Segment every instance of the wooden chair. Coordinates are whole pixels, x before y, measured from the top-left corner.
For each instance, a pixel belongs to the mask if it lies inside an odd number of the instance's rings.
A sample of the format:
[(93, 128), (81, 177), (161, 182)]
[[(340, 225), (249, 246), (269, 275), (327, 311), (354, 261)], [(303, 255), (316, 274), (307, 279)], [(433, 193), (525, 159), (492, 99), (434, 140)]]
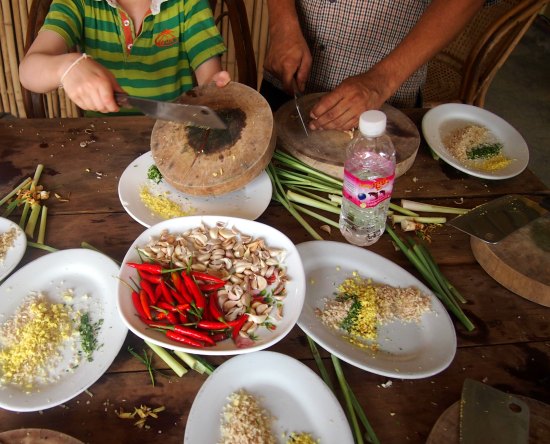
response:
[(429, 107), (448, 102), (460, 102), (483, 107), (488, 89), (495, 76), (544, 6), (550, 2), (550, 0), (502, 0), (496, 4), (482, 9), (457, 38), (428, 64), (427, 80), (423, 90), (424, 106)]
[[(237, 66), (237, 73), (236, 80), (257, 90), (258, 79), (256, 63), (246, 8), (243, 0), (208, 0), (215, 15), (216, 23), (231, 53), (231, 57), (225, 57), (223, 61), (227, 70), (233, 56)], [(67, 98), (62, 90), (55, 91), (47, 94), (41, 94), (28, 91), (22, 87), (22, 91), (26, 113), (28, 118), (51, 117), (77, 117), (83, 113)], [(25, 54), (33, 42), (43, 24), (52, 0), (33, 0), (29, 14), (27, 31), (25, 43)]]

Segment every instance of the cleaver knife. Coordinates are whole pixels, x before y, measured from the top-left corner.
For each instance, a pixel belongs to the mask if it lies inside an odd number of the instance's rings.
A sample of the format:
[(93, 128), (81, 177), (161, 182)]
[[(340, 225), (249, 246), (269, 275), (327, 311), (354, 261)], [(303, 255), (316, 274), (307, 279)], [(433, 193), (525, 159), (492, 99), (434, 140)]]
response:
[(217, 114), (217, 113), (207, 106), (182, 104), (183, 103), (167, 102), (130, 96), (124, 93), (115, 92), (115, 100), (119, 106), (135, 108), (138, 109), (146, 115), (158, 119), (184, 123), (193, 126), (216, 129), (227, 129), (226, 125)]
[(466, 379), (463, 386), (460, 407), (460, 444), (527, 444), (529, 439), (529, 406), (519, 398), (508, 394), (480, 382), (470, 379)]

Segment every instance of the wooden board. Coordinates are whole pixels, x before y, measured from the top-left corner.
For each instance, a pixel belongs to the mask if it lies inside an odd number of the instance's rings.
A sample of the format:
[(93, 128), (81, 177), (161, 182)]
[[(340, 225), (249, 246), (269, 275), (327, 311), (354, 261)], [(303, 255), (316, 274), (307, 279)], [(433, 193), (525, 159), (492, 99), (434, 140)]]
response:
[[(350, 132), (330, 130), (318, 131), (309, 131), (309, 136), (306, 136), (295, 107), (293, 100), (284, 104), (275, 114), (278, 145), (307, 164), (334, 177), (343, 179), (343, 168), (345, 157), (345, 149), (351, 140), (354, 133)], [(402, 175), (413, 165), (420, 143), (420, 136), (416, 125), (401, 111), (385, 103), (381, 109), (387, 116), (387, 131), (396, 149), (396, 178)], [(325, 93), (316, 93), (302, 96), (299, 100), (300, 108), (306, 122), (312, 108)]]
[(53, 430), (33, 428), (24, 428), (2, 432), (0, 434), (0, 444), (38, 444), (42, 443), (47, 444), (83, 444), (82, 441), (76, 439), (68, 435)]
[(151, 135), (151, 151), (156, 164), (166, 181), (179, 190), (188, 194), (204, 196), (225, 194), (242, 188), (260, 174), (270, 161), (276, 142), (272, 113), (268, 104), (258, 92), (240, 83), (232, 82), (224, 88), (208, 87), (193, 91), (196, 95), (185, 95), (179, 100), (183, 103), (206, 105), (215, 110), (229, 127), (225, 130), (215, 130), (192, 127), (173, 122), (157, 120)]
[(513, 233), (497, 244), (488, 244), (474, 237), (471, 237), (471, 248), (476, 259), (486, 272), (498, 282), (511, 291), (529, 300), (550, 308), (550, 212), (535, 220)]
[[(460, 441), (460, 400), (450, 406), (439, 418), (432, 429), (425, 444), (438, 444), (442, 443), (451, 444), (458, 444)], [(529, 444), (542, 444), (547, 443), (550, 435), (550, 406), (534, 399), (514, 394), (529, 406), (530, 413)]]

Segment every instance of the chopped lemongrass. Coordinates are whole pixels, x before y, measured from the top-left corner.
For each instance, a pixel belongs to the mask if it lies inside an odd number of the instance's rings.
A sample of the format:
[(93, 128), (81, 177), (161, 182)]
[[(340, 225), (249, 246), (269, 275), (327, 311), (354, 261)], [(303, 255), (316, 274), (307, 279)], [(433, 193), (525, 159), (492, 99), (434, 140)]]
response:
[(191, 368), (201, 374), (208, 373), (206, 374), (211, 375), (213, 371), (211, 367), (203, 362), (199, 360), (194, 356), (190, 354), (180, 351), (174, 351), (176, 356), (177, 356), (185, 363)]
[(389, 208), (392, 210), (400, 213), (406, 215), (416, 217), (420, 215), (408, 209), (403, 208), (391, 202), (390, 201)]
[(27, 221), (28, 212), (30, 208), (30, 206), (29, 202), (25, 202), (23, 208), (19, 223), (19, 226), (23, 229), (25, 228)]
[(36, 225), (41, 210), (41, 206), (38, 204), (32, 204), (31, 207), (31, 213), (29, 217), (28, 221), (26, 225), (25, 232), (29, 238), (33, 238)]
[(6, 202), (12, 197), (17, 194), (18, 191), (25, 188), (30, 186), (32, 180), (29, 176), (20, 184), (10, 192), (3, 198), (0, 201), (0, 206), (4, 204)]
[(165, 362), (180, 378), (189, 371), (181, 364), (165, 349), (155, 344), (145, 341), (145, 343)]
[(299, 211), (310, 216), (315, 218), (327, 224), (339, 229), (339, 223), (323, 216), (309, 209), (295, 204), (290, 204)]
[(286, 195), (289, 201), (290, 201), (310, 206), (329, 212), (336, 214), (340, 214), (340, 209), (331, 204), (327, 204), (318, 200), (296, 193), (290, 190), (287, 190)]
[(27, 246), (29, 246), (35, 248), (44, 250), (50, 252), (55, 252), (59, 250), (57, 249), (44, 244), (41, 244), (33, 242), (27, 241)]
[(39, 229), (39, 233), (37, 239), (37, 243), (42, 244), (44, 243), (45, 233), (46, 228), (47, 210), (48, 212), (47, 206), (43, 205), (42, 207), (41, 214)]
[(426, 212), (446, 213), (455, 214), (465, 214), (470, 210), (461, 208), (434, 205), (403, 199), (401, 201), (401, 205), (403, 208), (415, 211)]
[(400, 215), (392, 214), (390, 218), (394, 224), (400, 223), (403, 221), (411, 221), (420, 223), (437, 224), (444, 224), (448, 220), (444, 217), (432, 217), (414, 216)]
[(30, 186), (31, 191), (34, 191), (37, 185), (44, 167), (42, 164), (38, 164), (32, 181), (31, 188)]
[(409, 220), (402, 220), (400, 223), (401, 229), (404, 231), (410, 231), (423, 230), (426, 226), (422, 223), (416, 222)]
[(339, 361), (337, 357), (331, 354), (331, 357), (333, 364), (344, 398), (348, 414), (348, 418), (351, 423), (354, 432), (355, 438), (355, 443), (360, 444), (364, 443), (362, 434), (360, 430), (355, 409), (351, 398), (349, 386), (346, 381)]

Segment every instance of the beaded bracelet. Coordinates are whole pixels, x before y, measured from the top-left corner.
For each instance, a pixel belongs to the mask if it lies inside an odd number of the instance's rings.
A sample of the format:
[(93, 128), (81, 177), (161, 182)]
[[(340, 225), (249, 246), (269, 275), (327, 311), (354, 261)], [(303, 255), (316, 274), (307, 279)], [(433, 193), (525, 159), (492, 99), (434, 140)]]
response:
[(87, 58), (92, 58), (85, 53), (82, 53), (81, 56), (71, 63), (66, 70), (65, 70), (60, 79), (60, 87), (63, 87), (63, 82), (68, 73), (79, 63), (83, 60)]

